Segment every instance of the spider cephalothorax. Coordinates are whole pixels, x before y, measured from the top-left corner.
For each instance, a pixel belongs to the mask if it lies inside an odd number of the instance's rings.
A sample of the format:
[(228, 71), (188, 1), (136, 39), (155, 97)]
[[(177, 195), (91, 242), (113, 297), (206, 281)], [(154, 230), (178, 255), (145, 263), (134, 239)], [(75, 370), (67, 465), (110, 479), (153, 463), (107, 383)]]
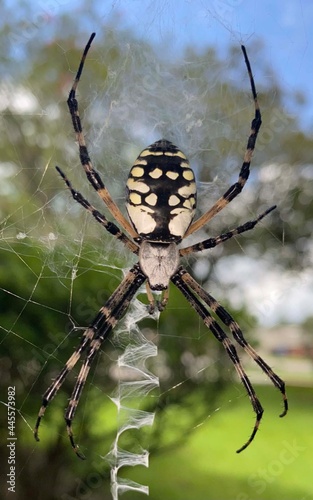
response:
[[(68, 105), (79, 146), (80, 159), (88, 180), (105, 204), (118, 225), (110, 221), (94, 207), (75, 189), (60, 168), (56, 167), (75, 200), (91, 213), (94, 218), (110, 233), (118, 239), (132, 252), (139, 255), (139, 262), (132, 268), (83, 334), (81, 342), (44, 395), (34, 431), (35, 437), (38, 441), (38, 429), (46, 408), (58, 391), (69, 373), (84, 353), (85, 358), (78, 376), (65, 416), (68, 433), (72, 447), (80, 458), (84, 458), (74, 441), (72, 430), (72, 422), (91, 364), (101, 345), (125, 313), (130, 302), (141, 285), (146, 282), (149, 309), (152, 313), (156, 305), (161, 310), (166, 306), (170, 281), (180, 290), (218, 341), (222, 343), (238, 374), (247, 392), (256, 415), (255, 425), (248, 440), (237, 452), (244, 450), (252, 441), (258, 429), (263, 413), (263, 409), (238, 357), (235, 346), (223, 329), (222, 324), (229, 329), (234, 339), (258, 365), (282, 394), (284, 405), (283, 417), (287, 412), (288, 406), (284, 383), (246, 341), (238, 324), (220, 304), (196, 282), (180, 264), (180, 257), (214, 247), (234, 236), (254, 228), (256, 224), (276, 207), (271, 207), (256, 218), (245, 223), (230, 231), (184, 248), (177, 247), (188, 236), (201, 228), (241, 192), (248, 178), (251, 160), (261, 122), (261, 116), (254, 82), (249, 61), (244, 46), (242, 49), (250, 81), (255, 110), (247, 145), (238, 179), (199, 219), (193, 221), (196, 205), (196, 187), (194, 174), (185, 155), (169, 141), (161, 139), (142, 151), (131, 168), (127, 182), (126, 206), (130, 222), (124, 216), (114, 201), (97, 172), (93, 168), (86, 145), (78, 110), (76, 91), (87, 54), (95, 34), (93, 32), (86, 46), (68, 100)], [(163, 291), (163, 299), (156, 304), (151, 290)], [(212, 317), (211, 310), (220, 321)]]

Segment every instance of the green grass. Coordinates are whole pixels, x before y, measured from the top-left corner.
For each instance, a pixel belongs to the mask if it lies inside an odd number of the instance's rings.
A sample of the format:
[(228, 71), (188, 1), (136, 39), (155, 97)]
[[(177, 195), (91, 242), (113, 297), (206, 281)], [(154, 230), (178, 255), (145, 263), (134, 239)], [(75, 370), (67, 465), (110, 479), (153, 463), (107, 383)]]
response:
[[(186, 437), (185, 444), (176, 449), (150, 457), (149, 469), (138, 467), (126, 470), (123, 475), (150, 487), (150, 500), (170, 499), (175, 500), (278, 500), (313, 500), (312, 470), (313, 456), (312, 410), (313, 389), (292, 388), (288, 391), (290, 410), (284, 419), (277, 418), (282, 407), (278, 393), (269, 386), (256, 388), (265, 410), (262, 424), (258, 434), (251, 446), (239, 455), (235, 451), (246, 441), (253, 425), (253, 418), (247, 397), (231, 399), (224, 395), (220, 403), (220, 410), (213, 413), (203, 425)], [(138, 493), (126, 493), (125, 500), (145, 498)]]

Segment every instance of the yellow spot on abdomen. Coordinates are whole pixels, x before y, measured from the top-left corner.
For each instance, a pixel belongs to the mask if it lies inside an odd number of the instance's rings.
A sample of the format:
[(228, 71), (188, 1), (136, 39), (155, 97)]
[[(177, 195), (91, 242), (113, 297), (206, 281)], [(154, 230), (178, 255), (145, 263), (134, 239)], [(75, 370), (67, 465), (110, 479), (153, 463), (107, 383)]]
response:
[(150, 190), (149, 186), (144, 182), (140, 180), (137, 180), (130, 178), (127, 181), (127, 186), (130, 191), (138, 191), (142, 193), (148, 193)]
[(171, 195), (168, 200), (169, 206), (174, 206), (179, 204), (180, 203), (180, 199), (175, 195)]
[(132, 192), (131, 192), (129, 196), (129, 198), (130, 202), (136, 205), (140, 205), (142, 201), (141, 197), (138, 193)]
[(189, 170), (184, 170), (182, 174), (185, 179), (189, 181), (190, 181), (194, 180), (194, 176), (193, 171), (188, 169)]
[(171, 171), (167, 171), (166, 174), (166, 176), (172, 180), (176, 180), (178, 178), (179, 174), (176, 172)]
[(130, 172), (133, 177), (142, 177), (144, 174), (144, 170), (143, 168), (138, 166), (134, 166), (131, 170), (131, 172)]
[(157, 195), (154, 193), (152, 193), (145, 198), (145, 202), (152, 206), (155, 206), (157, 202)]
[(161, 177), (162, 173), (163, 173), (161, 169), (159, 168), (155, 168), (154, 170), (149, 173), (149, 176), (155, 179), (159, 179), (157, 178)]

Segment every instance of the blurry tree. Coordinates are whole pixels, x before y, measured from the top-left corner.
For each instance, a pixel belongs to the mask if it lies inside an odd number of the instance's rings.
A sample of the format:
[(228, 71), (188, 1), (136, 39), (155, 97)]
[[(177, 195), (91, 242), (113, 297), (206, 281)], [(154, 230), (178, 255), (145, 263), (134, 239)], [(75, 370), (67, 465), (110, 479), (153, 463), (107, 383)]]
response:
[[(2, 356), (2, 384), (16, 384), (21, 412), (27, 419), (18, 421), (24, 447), (20, 452), (25, 461), (30, 449), (35, 449), (25, 491), (35, 498), (59, 498), (57, 484), (52, 495), (50, 483), (35, 485), (39, 470), (58, 459), (66, 463), (74, 461), (67, 440), (55, 439), (66, 434), (61, 412), (73, 384), (73, 377), (47, 412), (44, 435), (39, 453), (27, 423), (35, 420), (41, 394), (77, 344), (77, 326), (85, 326), (121, 280), (121, 272), (133, 259), (73, 202), (53, 166), (61, 165), (75, 185), (101, 210), (105, 211), (88, 185), (79, 163), (78, 152), (65, 101), (89, 33), (77, 27), (71, 16), (60, 15), (57, 29), (50, 26), (43, 37), (41, 29), (31, 34), (17, 16), (2, 25), (0, 36), (2, 46), (0, 97), (0, 180), (1, 246), (0, 253)], [(180, 58), (166, 58), (166, 50), (158, 50), (129, 31), (120, 31), (116, 20), (112, 25), (99, 29), (86, 63), (78, 94), (81, 117), (94, 164), (101, 173), (115, 199), (123, 206), (124, 187), (129, 168), (141, 149), (160, 137), (165, 137), (177, 144), (191, 160), (199, 181), (199, 210), (203, 211), (223, 193), (238, 174), (253, 113), (249, 82), (240, 49), (232, 47), (224, 60), (211, 47), (200, 53), (189, 46)], [(312, 265), (312, 242), (313, 141), (300, 130), (296, 118), (288, 113), (285, 103), (287, 98), (274, 72), (262, 64), (257, 73), (270, 75), (266, 82), (256, 81), (263, 117), (263, 125), (253, 161), (251, 178), (240, 198), (213, 221), (199, 236), (218, 234), (251, 218), (273, 204), (279, 207), (256, 230), (211, 252), (187, 261), (192, 272), (197, 261), (202, 261), (201, 281), (222, 300), (224, 287), (218, 283), (217, 262), (228, 265), (228, 256), (261, 258), (283, 269), (299, 270)], [(177, 442), (214, 407), (215, 397), (235, 374), (230, 362), (178, 292), (171, 289), (169, 308), (162, 314), (156, 334), (154, 320), (142, 321), (142, 329), (159, 343), (162, 392), (152, 446), (161, 449)], [(88, 404), (85, 396), (75, 424), (80, 430), (80, 439), (98, 454), (103, 453), (105, 437), (109, 447), (114, 433), (114, 410), (105, 395), (111, 392), (115, 382), (110, 377), (111, 362), (116, 358), (116, 347), (108, 342), (87, 392)], [(256, 324), (244, 308), (235, 310), (228, 306), (246, 333)], [(65, 491), (74, 494), (74, 488), (65, 468), (57, 473)], [(248, 47), (253, 67), (262, 59), (262, 47)], [(77, 461), (74, 474), (88, 474)], [(6, 6), (1, 4), (0, 17), (8, 20)], [(89, 15), (95, 22), (96, 12), (92, 2)], [(106, 481), (108, 471), (104, 468), (101, 474)], [(178, 385), (174, 392), (167, 390)]]

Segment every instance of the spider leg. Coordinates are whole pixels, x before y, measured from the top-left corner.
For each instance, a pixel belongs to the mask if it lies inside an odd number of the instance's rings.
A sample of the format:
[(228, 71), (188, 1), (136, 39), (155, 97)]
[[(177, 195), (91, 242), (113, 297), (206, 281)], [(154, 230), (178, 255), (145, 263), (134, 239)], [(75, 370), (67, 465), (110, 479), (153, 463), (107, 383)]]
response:
[(78, 103), (76, 97), (76, 91), (83, 69), (86, 57), (96, 33), (92, 33), (83, 53), (77, 73), (67, 101), (69, 111), (71, 115), (73, 127), (76, 134), (76, 138), (79, 146), (80, 161), (84, 169), (88, 180), (105, 204), (113, 216), (129, 235), (133, 237), (138, 237), (138, 234), (124, 216), (113, 200), (109, 192), (105, 186), (99, 174), (94, 170), (86, 144), (78, 109)]
[(74, 352), (68, 360), (63, 368), (46, 391), (43, 396), (42, 405), (39, 411), (35, 427), (33, 432), (35, 437), (36, 441), (40, 441), (38, 434), (40, 424), (43, 417), (46, 409), (48, 405), (57, 393), (63, 384), (65, 379), (69, 373), (74, 367), (89, 343), (92, 339), (94, 335), (94, 330), (91, 328), (87, 328), (84, 333), (81, 340), (80, 345), (76, 348)]
[[(34, 430), (34, 437), (39, 442), (38, 432), (41, 421), (48, 405), (60, 389), (65, 379), (69, 373), (74, 367), (87, 347), (90, 348), (87, 354), (87, 359), (90, 351), (96, 345), (98, 345), (99, 338), (102, 338), (101, 342), (107, 337), (118, 321), (125, 313), (131, 299), (137, 290), (146, 279), (140, 270), (138, 265), (135, 265), (129, 272), (106, 303), (100, 310), (91, 324), (85, 331), (80, 343), (59, 374), (43, 395), (42, 405), (39, 412)], [(79, 376), (74, 389), (66, 414), (66, 419), (72, 419), (86, 378), (82, 381), (82, 377)], [(77, 448), (73, 443), (72, 434), (69, 432), (72, 445), (78, 455)]]
[(180, 289), (183, 294), (202, 319), (205, 324), (213, 334), (218, 341), (221, 342), (233, 364), (241, 381), (245, 388), (250, 399), (253, 409), (256, 414), (256, 419), (254, 427), (250, 436), (246, 443), (236, 452), (238, 453), (247, 448), (254, 438), (258, 430), (263, 413), (263, 408), (249, 379), (242, 366), (235, 347), (233, 343), (207, 309), (199, 299), (197, 295), (210, 307), (210, 305), (205, 298), (201, 297), (197, 290), (199, 289), (194, 286), (194, 281), (188, 273), (181, 266), (170, 280)]
[(253, 229), (256, 225), (259, 222), (268, 214), (276, 208), (276, 205), (271, 207), (261, 214), (254, 220), (248, 221), (234, 229), (226, 233), (224, 233), (216, 237), (209, 238), (203, 241), (182, 249), (181, 248), (179, 253), (181, 257), (182, 256), (192, 253), (198, 252), (207, 249), (215, 247), (219, 244), (233, 237), (242, 233)]
[(111, 234), (118, 239), (130, 250), (137, 255), (139, 249), (138, 245), (131, 240), (113, 223), (107, 220), (105, 216), (102, 214), (85, 199), (80, 192), (76, 191), (69, 180), (66, 176), (58, 166), (55, 168), (63, 179), (71, 193), (74, 200), (81, 204), (85, 209), (89, 211), (96, 220), (98, 222)]
[(202, 299), (230, 330), (235, 340), (258, 365), (269, 378), (275, 387), (279, 389), (283, 397), (284, 409), (280, 417), (284, 417), (288, 410), (288, 402), (285, 390), (285, 383), (256, 352), (252, 347), (245, 339), (242, 331), (238, 324), (219, 302), (202, 288), (186, 271), (182, 276), (182, 280)]
[(243, 53), (249, 77), (252, 94), (254, 102), (255, 111), (255, 115), (252, 121), (250, 135), (248, 139), (247, 145), (242, 165), (237, 182), (233, 184), (213, 206), (197, 220), (191, 224), (184, 237), (186, 237), (198, 230), (210, 220), (238, 195), (240, 194), (250, 174), (250, 165), (256, 142), (258, 133), (261, 126), (261, 113), (259, 107), (255, 85), (249, 60), (244, 46), (241, 46)]
[(124, 279), (116, 291), (117, 296), (114, 307), (108, 304), (105, 306), (106, 314), (102, 314), (101, 310), (90, 328), (97, 332), (94, 336), (89, 345), (85, 360), (80, 371), (72, 393), (71, 398), (65, 413), (65, 419), (67, 426), (67, 430), (71, 445), (79, 458), (86, 458), (78, 450), (79, 447), (75, 444), (72, 428), (72, 421), (91, 366), (93, 360), (100, 348), (103, 342), (108, 336), (121, 318), (125, 313), (134, 295), (138, 289), (144, 282), (146, 278), (140, 270), (139, 266), (136, 264)]

